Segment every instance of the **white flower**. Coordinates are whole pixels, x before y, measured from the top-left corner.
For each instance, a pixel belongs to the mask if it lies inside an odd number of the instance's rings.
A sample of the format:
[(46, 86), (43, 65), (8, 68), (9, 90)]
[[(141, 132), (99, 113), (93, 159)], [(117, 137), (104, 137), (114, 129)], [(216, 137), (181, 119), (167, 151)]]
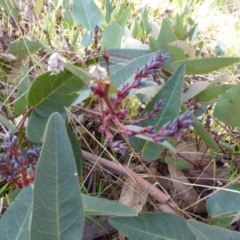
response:
[(48, 71), (50, 71), (52, 76), (52, 74), (57, 74), (64, 70), (64, 67), (66, 63), (66, 59), (57, 52), (54, 52), (50, 57), (48, 60)]
[(149, 50), (149, 46), (146, 44), (145, 44), (138, 40), (133, 38), (131, 35), (131, 34), (130, 30), (126, 27), (125, 29), (124, 36), (122, 38), (121, 45), (121, 49), (136, 49)]
[(102, 80), (106, 78), (108, 74), (106, 70), (98, 64), (94, 65), (91, 65), (89, 68), (89, 73), (93, 80)]

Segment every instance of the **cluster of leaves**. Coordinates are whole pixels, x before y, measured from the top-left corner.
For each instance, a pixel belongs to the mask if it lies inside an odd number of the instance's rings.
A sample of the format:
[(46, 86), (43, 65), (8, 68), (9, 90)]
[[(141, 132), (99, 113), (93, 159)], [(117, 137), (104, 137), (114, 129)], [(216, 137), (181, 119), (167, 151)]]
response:
[[(100, 127), (106, 136), (105, 147), (126, 155), (126, 146), (130, 146), (140, 153), (144, 161), (151, 162), (160, 157), (166, 147), (173, 158), (177, 152), (174, 141), (169, 141), (168, 136), (178, 138), (186, 127), (193, 123), (188, 107), (195, 105), (193, 118), (195, 123), (192, 131), (199, 136), (209, 149), (220, 152), (225, 145), (218, 135), (214, 135), (199, 120), (197, 110), (214, 103), (213, 116), (227, 127), (239, 127), (239, 84), (219, 84), (226, 81), (226, 74), (210, 81), (186, 82), (186, 75), (206, 74), (238, 62), (240, 58), (224, 57), (201, 58), (202, 42), (194, 45), (188, 41), (196, 41), (197, 25), (190, 16), (190, 11), (187, 7), (182, 14), (177, 14), (173, 20), (163, 18), (160, 30), (152, 31), (156, 25), (149, 21), (146, 7), (140, 14), (140, 20), (136, 19), (128, 23), (131, 16), (131, 10), (126, 1), (116, 8), (108, 0), (104, 1), (104, 15), (93, 0), (85, 1), (74, 0), (72, 5), (64, 3), (62, 6), (66, 22), (74, 21), (85, 29), (81, 44), (89, 50), (84, 58), (76, 64), (62, 58), (60, 71), (54, 66), (56, 75), (43, 71), (31, 82), (29, 78), (29, 65), (25, 61), (21, 70), (21, 78), (15, 99), (9, 103), (9, 109), (3, 109), (0, 120), (4, 127), (13, 133), (24, 132), (24, 121), (28, 118), (26, 126), (26, 136), (31, 143), (37, 144), (42, 143), (41, 154), (39, 149), (20, 151), (15, 135), (9, 134), (6, 138), (3, 148), (9, 152), (8, 157), (2, 156), (0, 165), (2, 179), (18, 184), (21, 177), (25, 180), (18, 187), (27, 186), (33, 179), (32, 171), (36, 171), (36, 177), (33, 184), (23, 189), (7, 209), (0, 221), (0, 231), (1, 239), (82, 239), (84, 233), (85, 217), (99, 215), (116, 216), (109, 219), (111, 225), (130, 239), (155, 239), (163, 237), (174, 239), (239, 239), (240, 234), (223, 228), (238, 221), (239, 208), (238, 204), (240, 185), (236, 184), (224, 188), (209, 196), (206, 203), (198, 204), (196, 191), (191, 195), (196, 203), (191, 211), (196, 214), (207, 213), (211, 216), (206, 220), (212, 225), (193, 220), (186, 220), (177, 208), (163, 192), (158, 197), (152, 191), (152, 184), (146, 189), (151, 196), (155, 197), (164, 213), (137, 213), (134, 209), (115, 202), (86, 195), (80, 192), (78, 176), (82, 174), (83, 158), (88, 158), (89, 154), (80, 150), (80, 146), (71, 131), (67, 120), (70, 110), (80, 109), (88, 115), (95, 115), (102, 121)], [(9, 43), (9, 50), (5, 55), (10, 54), (17, 58), (35, 54), (41, 48), (52, 54), (52, 50), (44, 41), (32, 39), (27, 38)], [(121, 109), (123, 99), (134, 94), (146, 104), (137, 119), (125, 120), (127, 109)], [(107, 79), (90, 82), (91, 78), (86, 67), (96, 62), (107, 69), (108, 75)], [(20, 12), (13, 5), (3, 0), (0, 4), (17, 25)], [(19, 115), (23, 118), (18, 125), (11, 118), (9, 112), (12, 107), (15, 115)], [(182, 191), (186, 196), (190, 192), (179, 185), (174, 189), (181, 197)], [(178, 170), (175, 165), (167, 163), (171, 178)], [(35, 12), (40, 13), (42, 9), (41, 1), (36, 1)], [(122, 143), (122, 134), (129, 138), (126, 145)], [(85, 105), (90, 100), (94, 101), (97, 107)], [(72, 43), (73, 50), (77, 45), (75, 39)], [(94, 65), (94, 71), (100, 69), (98, 65)], [(24, 169), (18, 167), (24, 162)], [(176, 204), (182, 202), (176, 197)], [(77, 106), (84, 102), (85, 107)], [(113, 141), (114, 136), (121, 139)], [(135, 173), (128, 172), (132, 178)], [(162, 80), (167, 81), (161, 86)], [(95, 96), (100, 98), (98, 103)], [(142, 49), (129, 49), (133, 47)], [(101, 108), (101, 113), (97, 112)]]

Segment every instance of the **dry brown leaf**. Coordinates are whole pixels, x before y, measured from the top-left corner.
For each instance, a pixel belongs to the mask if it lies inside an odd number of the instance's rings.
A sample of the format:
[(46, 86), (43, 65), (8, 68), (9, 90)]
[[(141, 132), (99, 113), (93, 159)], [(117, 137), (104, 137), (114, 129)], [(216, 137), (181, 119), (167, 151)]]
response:
[[(204, 159), (208, 160), (205, 162), (210, 162), (208, 161), (212, 159), (211, 158), (209, 155), (209, 151), (208, 150), (206, 154), (205, 152), (206, 148), (205, 144), (202, 144), (200, 148), (201, 149), (197, 149), (196, 140), (191, 138), (187, 140), (187, 141), (179, 143), (176, 147), (177, 152), (181, 154), (184, 158), (189, 160), (191, 162), (197, 163), (201, 161), (204, 154)], [(175, 159), (178, 160), (185, 161), (183, 158), (176, 156)]]
[(146, 192), (141, 189), (137, 183), (130, 178), (126, 178), (124, 185), (122, 189), (121, 194), (119, 201), (119, 202), (124, 204), (130, 207), (135, 209), (137, 212), (141, 212), (146, 202)]
[(165, 177), (158, 172), (157, 170), (157, 166), (155, 162), (151, 162), (148, 168), (150, 174), (151, 174), (150, 176), (145, 179), (154, 185), (157, 181), (161, 187), (162, 188), (167, 189), (170, 185), (170, 178), (169, 176), (165, 176)]
[[(124, 185), (122, 189), (119, 201), (121, 203), (135, 209), (137, 212), (141, 212), (146, 202), (146, 192), (142, 190), (136, 182), (130, 178), (126, 178)], [(119, 232), (119, 238), (120, 240), (124, 240), (125, 238), (123, 234)]]
[(172, 182), (176, 196), (184, 201), (182, 201), (182, 205), (181, 207), (190, 212), (201, 213), (206, 213), (206, 208), (205, 204), (201, 201), (195, 204), (193, 203), (198, 201), (199, 200), (199, 196), (193, 187), (191, 186), (189, 181), (179, 168), (178, 170), (172, 163), (168, 163), (168, 168), (171, 178), (173, 181)]

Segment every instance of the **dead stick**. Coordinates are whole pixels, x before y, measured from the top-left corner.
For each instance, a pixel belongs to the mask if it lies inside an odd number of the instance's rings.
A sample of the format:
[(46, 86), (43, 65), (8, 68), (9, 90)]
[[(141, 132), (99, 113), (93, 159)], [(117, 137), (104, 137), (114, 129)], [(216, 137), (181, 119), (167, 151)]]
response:
[(93, 154), (83, 150), (82, 151), (83, 158), (95, 163), (99, 163), (100, 165), (114, 173), (127, 177), (134, 179), (137, 184), (149, 194), (156, 199), (159, 203), (163, 204), (162, 209), (163, 211), (177, 214), (181, 214), (176, 210), (178, 209), (174, 209), (174, 205), (171, 203), (171, 199), (164, 193), (153, 184), (150, 183), (126, 166), (122, 166), (101, 157), (99, 157)]

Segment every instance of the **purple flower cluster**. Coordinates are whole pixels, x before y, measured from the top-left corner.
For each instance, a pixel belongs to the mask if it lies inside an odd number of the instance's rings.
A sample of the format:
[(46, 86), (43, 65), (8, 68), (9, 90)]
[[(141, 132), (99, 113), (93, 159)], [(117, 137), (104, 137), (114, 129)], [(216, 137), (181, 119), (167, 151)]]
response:
[[(115, 97), (111, 99), (108, 95), (108, 91), (110, 87), (110, 81), (104, 81), (92, 82), (91, 89), (93, 93), (105, 102), (107, 109), (102, 111), (102, 122), (100, 129), (105, 135), (105, 141), (104, 146), (109, 147), (115, 152), (125, 155), (127, 152), (127, 148), (126, 144), (119, 140), (115, 141), (113, 139), (116, 133), (124, 134), (127, 138), (136, 135), (143, 135), (151, 139), (156, 142), (163, 142), (168, 137), (176, 139), (180, 137), (184, 130), (188, 128), (195, 121), (191, 120), (192, 112), (187, 112), (176, 118), (173, 122), (169, 122), (162, 126), (161, 130), (155, 130), (155, 126), (148, 126), (140, 128), (138, 127), (129, 127), (125, 125), (128, 121), (124, 120), (128, 113), (127, 109), (119, 109), (119, 107), (122, 103), (123, 99), (127, 97), (132, 89), (135, 89), (144, 86), (143, 80), (151, 75), (159, 73), (169, 56), (169, 54), (165, 54), (161, 51), (158, 51), (155, 56), (151, 58), (149, 62), (135, 72), (134, 79), (131, 83), (125, 83), (118, 89)], [(161, 99), (154, 104), (154, 105), (151, 111), (145, 114), (139, 119), (130, 121), (131, 124), (136, 124), (143, 120), (156, 117), (158, 112), (162, 110), (164, 103)], [(114, 123), (116, 128), (111, 125)]]
[(185, 113), (176, 118), (172, 123), (170, 122), (167, 123), (163, 125), (159, 131), (152, 137), (154, 141), (158, 142), (162, 142), (167, 138), (165, 137), (170, 137), (176, 139), (181, 136), (181, 135), (185, 129), (189, 128), (190, 125), (194, 124), (194, 122), (191, 118), (192, 114), (192, 112), (185, 112)]
[(3, 142), (2, 148), (7, 154), (2, 155), (0, 159), (0, 172), (1, 180), (4, 181), (15, 184), (16, 187), (21, 188), (27, 186), (32, 183), (35, 177), (35, 167), (39, 157), (41, 149), (41, 147), (35, 147), (31, 149), (26, 148), (21, 151), (19, 150), (18, 141), (16, 136), (9, 132), (4, 139), (4, 144)]
[(194, 122), (191, 118), (192, 114), (192, 112), (185, 112), (185, 113), (176, 118), (173, 122), (168, 122), (161, 127), (159, 131), (155, 131), (155, 126), (150, 126), (144, 127), (138, 130), (134, 130), (130, 128), (126, 127), (125, 128), (126, 135), (129, 137), (140, 134), (151, 138), (156, 142), (162, 142), (168, 137), (172, 137), (170, 138), (176, 139), (181, 136), (185, 129), (188, 129), (190, 125), (194, 124)]
[(149, 62), (145, 64), (142, 68), (138, 69), (135, 73), (133, 82), (131, 83), (124, 83), (122, 87), (117, 91), (117, 96), (113, 105), (116, 107), (121, 104), (123, 99), (128, 95), (131, 89), (134, 89), (139, 88), (144, 86), (143, 78), (145, 78), (153, 74), (160, 72), (160, 68), (164, 65), (169, 56), (169, 53), (165, 54), (161, 51), (159, 50), (154, 57), (151, 58)]
[[(165, 54), (161, 51), (159, 50), (154, 57), (151, 58), (149, 62), (145, 64), (142, 68), (136, 71), (135, 75), (135, 79), (139, 79), (148, 77), (148, 76), (159, 72), (161, 67), (165, 64), (166, 61), (169, 57), (169, 53)], [(136, 82), (138, 82), (137, 80)]]

